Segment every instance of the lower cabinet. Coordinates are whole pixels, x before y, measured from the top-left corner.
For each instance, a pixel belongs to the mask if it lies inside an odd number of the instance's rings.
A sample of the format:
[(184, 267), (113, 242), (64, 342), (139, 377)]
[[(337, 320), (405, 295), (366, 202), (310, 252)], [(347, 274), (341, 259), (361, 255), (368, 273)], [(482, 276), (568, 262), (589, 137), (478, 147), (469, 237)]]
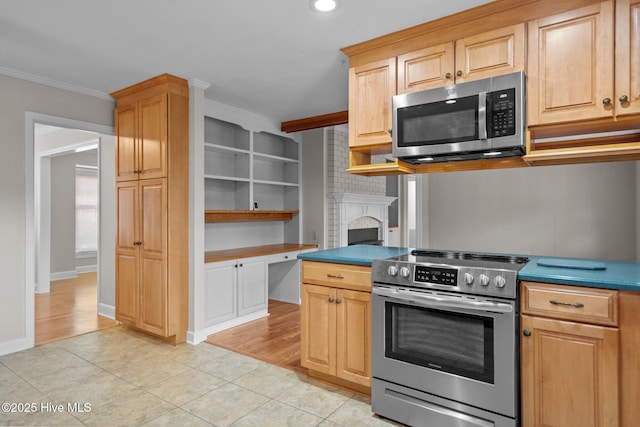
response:
[[(371, 385), (371, 319), (370, 268), (366, 267), (334, 264), (327, 263), (326, 272), (322, 275), (318, 273), (324, 270), (321, 263), (312, 263), (304, 261), (302, 265), (303, 273), (301, 316), (301, 365), (309, 370), (310, 374), (320, 374), (323, 379), (350, 386), (366, 391)], [(323, 275), (329, 281), (341, 283), (311, 284), (306, 281), (323, 281)], [(344, 287), (355, 287), (369, 290), (344, 289)], [(311, 263), (314, 268), (308, 268)]]
[(602, 427), (619, 426), (619, 340), (617, 291), (523, 282), (522, 287), (521, 346), (522, 427), (546, 426), (555, 427)]
[(205, 264), (205, 297), (206, 301), (205, 322), (207, 326), (229, 321), (259, 312), (266, 314), (268, 304), (267, 257), (256, 257), (227, 261), (214, 262)]

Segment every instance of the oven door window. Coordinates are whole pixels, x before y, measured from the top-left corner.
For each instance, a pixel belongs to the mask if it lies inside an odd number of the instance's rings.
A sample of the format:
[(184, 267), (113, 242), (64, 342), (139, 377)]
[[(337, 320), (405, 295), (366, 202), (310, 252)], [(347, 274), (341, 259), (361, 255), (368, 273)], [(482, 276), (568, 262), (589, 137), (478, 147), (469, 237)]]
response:
[(457, 313), (402, 304), (386, 301), (385, 306), (385, 357), (446, 372), (492, 384), (494, 383), (494, 320), (490, 317)]

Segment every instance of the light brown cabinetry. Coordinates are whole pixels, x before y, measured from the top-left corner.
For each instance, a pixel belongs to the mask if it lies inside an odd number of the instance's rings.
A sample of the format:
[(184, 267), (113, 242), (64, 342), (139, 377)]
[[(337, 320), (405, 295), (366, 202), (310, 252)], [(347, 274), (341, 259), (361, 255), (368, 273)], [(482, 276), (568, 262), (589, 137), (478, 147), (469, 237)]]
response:
[(371, 384), (371, 331), (370, 314), (371, 296), (370, 267), (302, 261), (301, 349), (301, 364), (308, 369), (310, 374), (343, 385), (367, 392)]
[(522, 282), (521, 349), (522, 427), (545, 426), (561, 427), (586, 426), (619, 426), (619, 360), (618, 291)]
[(616, 115), (636, 114), (640, 113), (640, 0), (616, 0), (616, 11), (615, 24), (616, 37), (615, 44), (615, 78), (616, 90), (615, 97), (620, 104), (616, 104)]
[(608, 1), (588, 6), (557, 15), (536, 20), (529, 23), (528, 93), (528, 125), (535, 125), (609, 117), (613, 116), (616, 102), (611, 99), (614, 95), (614, 24), (613, 1)]
[(396, 93), (396, 62), (394, 57), (359, 66), (350, 68), (349, 73), (349, 147), (355, 147), (377, 145), (391, 143), (391, 106), (392, 98)]
[(120, 181), (125, 180), (154, 178), (166, 176), (167, 132), (166, 120), (167, 110), (167, 94), (160, 94), (128, 105), (118, 109), (116, 121), (117, 125), (116, 156), (116, 179)]
[[(500, 0), (342, 49), (350, 61), (349, 117), (350, 137), (350, 156), (348, 172), (368, 176), (486, 169), (623, 160), (637, 160), (640, 156), (640, 14), (640, 2), (636, 0), (565, 0), (538, 0), (534, 1)], [(390, 97), (396, 93), (403, 93), (512, 72), (525, 69), (527, 76), (527, 124), (530, 136), (526, 155), (519, 159), (493, 159), (414, 166), (396, 159), (392, 162), (375, 158), (376, 154), (390, 158), (392, 137), (388, 130), (391, 124)], [(396, 63), (396, 88), (390, 87), (394, 59)]]
[(398, 94), (420, 90), (429, 89), (457, 83), (495, 76), (525, 69), (525, 24), (519, 24), (467, 37), (439, 45), (426, 48), (399, 56), (397, 60), (397, 90)]
[(117, 217), (116, 304), (118, 320), (125, 320), (144, 330), (160, 335), (165, 335), (167, 331), (167, 317), (164, 313), (167, 295), (166, 259), (167, 229), (167, 195), (166, 178), (135, 181), (122, 181), (117, 184), (117, 199), (118, 213)]
[[(371, 154), (391, 153), (392, 99), (394, 95), (513, 72), (524, 69), (525, 61), (525, 24), (519, 24), (502, 28), (429, 47), (427, 38), (422, 42), (426, 47), (397, 56), (351, 67), (349, 73), (349, 145), (352, 150), (350, 158), (350, 172), (368, 174), (376, 174), (376, 168), (358, 168), (371, 162)], [(402, 163), (378, 165), (377, 170), (384, 173), (391, 169), (397, 173), (412, 173), (413, 169), (409, 165)]]
[(610, 0), (589, 5), (563, 13), (529, 21), (528, 94), (528, 122), (531, 136), (530, 151), (524, 158), (530, 165), (547, 165), (637, 159), (640, 155), (640, 76), (640, 3), (636, 0)]
[(128, 325), (177, 343), (185, 341), (188, 324), (188, 247), (186, 237), (188, 233), (188, 86), (185, 80), (165, 74), (111, 94), (117, 100), (116, 119), (117, 218), (116, 241), (116, 319)]
[(627, 0), (610, 1), (595, 4), (564, 13), (529, 22), (529, 80), (528, 125), (536, 125), (608, 118), (640, 112), (640, 40), (640, 2)]

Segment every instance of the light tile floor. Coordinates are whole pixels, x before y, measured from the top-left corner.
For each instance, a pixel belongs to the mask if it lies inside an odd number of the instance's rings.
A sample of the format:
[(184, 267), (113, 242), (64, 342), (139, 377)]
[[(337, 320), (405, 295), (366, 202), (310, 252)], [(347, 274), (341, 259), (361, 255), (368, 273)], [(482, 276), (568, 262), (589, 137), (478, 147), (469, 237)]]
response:
[(368, 397), (312, 379), (304, 375), (207, 344), (173, 346), (121, 327), (107, 329), (0, 357), (0, 425), (81, 426), (214, 426), (222, 427), (279, 426), (380, 426), (399, 425), (372, 414)]

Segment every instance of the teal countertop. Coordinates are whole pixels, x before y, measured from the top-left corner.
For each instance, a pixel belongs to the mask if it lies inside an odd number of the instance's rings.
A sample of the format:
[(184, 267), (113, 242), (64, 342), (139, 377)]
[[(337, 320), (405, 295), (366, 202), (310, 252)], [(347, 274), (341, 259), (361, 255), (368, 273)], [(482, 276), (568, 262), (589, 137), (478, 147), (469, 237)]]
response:
[(366, 245), (353, 245), (344, 247), (322, 250), (299, 254), (298, 259), (313, 261), (360, 265), (371, 266), (373, 259), (382, 259), (400, 255), (410, 252), (413, 248)]
[(640, 263), (604, 260), (591, 260), (587, 259), (529, 256), (529, 262), (519, 271), (518, 278), (522, 280), (611, 289), (623, 290), (640, 291)]
[[(580, 286), (636, 291), (640, 291), (640, 263), (619, 261), (533, 256), (528, 256), (529, 262), (519, 271), (518, 278), (522, 280)], [(371, 266), (373, 259), (382, 259), (404, 254), (410, 252), (413, 248), (363, 245), (349, 246), (299, 254), (298, 258), (303, 260), (325, 262), (362, 265)]]

